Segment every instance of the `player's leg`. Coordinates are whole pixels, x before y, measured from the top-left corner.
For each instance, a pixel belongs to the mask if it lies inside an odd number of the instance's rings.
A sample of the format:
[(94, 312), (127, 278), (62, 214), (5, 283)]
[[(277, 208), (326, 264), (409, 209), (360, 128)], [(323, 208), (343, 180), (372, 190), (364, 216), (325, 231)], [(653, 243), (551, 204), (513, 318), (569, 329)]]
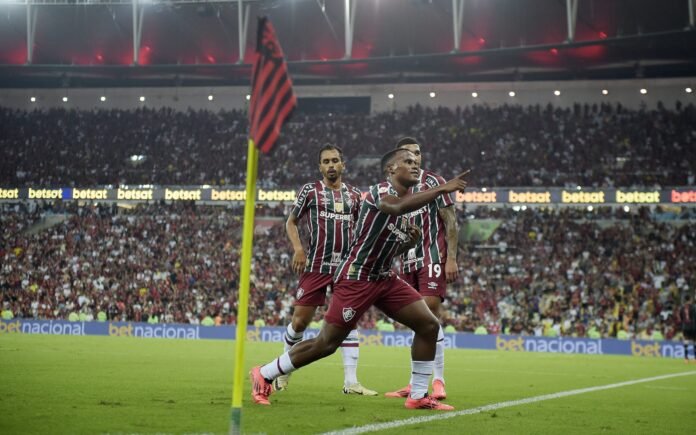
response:
[(297, 344), (289, 351), (284, 353), (265, 365), (254, 367), (250, 373), (252, 385), (252, 397), (255, 403), (265, 405), (270, 405), (269, 397), (272, 392), (272, 383), (277, 377), (289, 374), (300, 368), (334, 353), (351, 329), (325, 322), (319, 334), (315, 337)]
[[(302, 341), (305, 331), (315, 315), (317, 307), (325, 305), (327, 288), (331, 283), (332, 275), (310, 272), (304, 272), (300, 277), (296, 294), (296, 299), (291, 323), (287, 326), (284, 338), (284, 351), (287, 352), (298, 343)], [(288, 387), (289, 381), (289, 374), (285, 374), (276, 378), (273, 383), (274, 388), (278, 391), (284, 390)]]
[(357, 329), (353, 329), (340, 345), (344, 367), (344, 379), (343, 394), (352, 394), (372, 396), (379, 395), (376, 391), (366, 388), (358, 381), (357, 374), (357, 369), (359, 358), (360, 349), (359, 344), (359, 338)]
[(410, 286), (401, 279), (396, 278), (390, 283), (389, 290), (375, 303), (379, 308), (395, 320), (414, 330), (415, 334), (411, 350), (411, 390), (405, 406), (411, 409), (428, 409), (453, 410), (454, 408), (448, 405), (442, 404), (428, 395), (428, 385), (433, 369), (439, 325), (438, 321), (418, 293)]
[[(409, 272), (411, 273), (399, 274), (400, 279), (401, 279), (417, 291), (419, 290), (418, 285), (417, 272)], [(385, 393), (385, 397), (400, 398), (404, 398), (408, 397), (411, 391), (411, 383), (402, 388), (398, 390)], [(412, 331), (412, 343), (415, 338), (415, 332)]]
[(432, 396), (439, 400), (444, 400), (446, 397), (444, 373), (445, 359), (445, 350), (444, 331), (442, 327), (440, 313), (442, 301), (442, 297), (439, 296), (425, 295), (424, 299), (429, 309), (438, 320), (438, 326), (439, 324), (436, 346), (436, 350), (434, 362), (433, 377), (432, 383), (433, 387), (433, 391)]

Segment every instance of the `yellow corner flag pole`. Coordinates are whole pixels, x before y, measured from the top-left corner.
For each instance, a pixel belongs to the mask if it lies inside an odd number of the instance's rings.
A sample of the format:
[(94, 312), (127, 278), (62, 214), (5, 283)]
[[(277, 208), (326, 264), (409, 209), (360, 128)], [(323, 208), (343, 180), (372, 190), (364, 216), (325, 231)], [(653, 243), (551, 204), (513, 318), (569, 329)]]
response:
[(241, 433), (241, 415), (245, 368), (244, 361), (244, 349), (246, 338), (246, 329), (248, 321), (248, 309), (251, 263), (253, 242), (254, 222), (256, 198), (256, 187), (258, 163), (258, 151), (252, 139), (249, 139), (248, 146), (246, 192), (246, 196), (244, 212), (239, 294), (237, 308), (237, 322), (236, 333), (232, 404), (229, 434), (237, 435)]

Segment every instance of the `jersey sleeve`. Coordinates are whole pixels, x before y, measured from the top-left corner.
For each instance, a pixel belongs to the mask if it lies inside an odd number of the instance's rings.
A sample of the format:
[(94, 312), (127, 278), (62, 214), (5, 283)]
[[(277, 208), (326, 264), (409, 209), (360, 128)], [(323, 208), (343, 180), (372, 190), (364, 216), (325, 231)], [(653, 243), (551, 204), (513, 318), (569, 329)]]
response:
[[(448, 194), (439, 195), (436, 200), (437, 208), (444, 208), (453, 205), (454, 201), (452, 197), (452, 193), (446, 193)], [(446, 183), (446, 180), (442, 177), (436, 174), (430, 173), (425, 181), (429, 188), (434, 188), (438, 186)]]
[(378, 209), (382, 199), (387, 196), (398, 196), (398, 194), (391, 184), (388, 182), (384, 182), (370, 187), (370, 190), (365, 200), (367, 204), (373, 207)]
[(295, 215), (299, 220), (303, 215), (308, 209), (312, 201), (313, 196), (314, 188), (313, 184), (309, 183), (303, 186), (299, 192), (296, 199), (292, 209), (291, 213)]

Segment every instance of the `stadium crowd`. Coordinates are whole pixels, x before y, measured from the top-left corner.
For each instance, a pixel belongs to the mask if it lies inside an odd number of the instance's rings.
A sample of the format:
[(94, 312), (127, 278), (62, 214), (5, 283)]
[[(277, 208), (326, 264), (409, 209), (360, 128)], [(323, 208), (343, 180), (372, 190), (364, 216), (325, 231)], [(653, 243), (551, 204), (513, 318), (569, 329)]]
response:
[[(499, 226), (486, 241), (461, 243), (459, 257), (460, 279), (449, 287), (444, 316), (449, 331), (603, 337), (676, 338), (680, 324), (675, 312), (685, 295), (696, 290), (696, 227), (688, 220), (662, 219), (666, 214), (646, 209), (586, 212), (576, 208), (519, 210), (482, 208), (458, 213), (463, 227), (488, 218)], [(167, 204), (159, 203), (123, 208), (114, 205), (84, 206), (61, 203), (0, 204), (0, 291), (3, 313), (10, 312), (16, 317), (45, 319), (98, 320), (234, 324), (236, 317), (241, 219), (239, 210), (188, 203)], [(297, 278), (289, 268), (291, 250), (278, 209), (260, 209), (261, 219), (269, 223), (255, 238), (249, 320), (258, 325), (284, 325), (289, 322)], [(386, 321), (377, 311), (371, 311), (361, 320), (361, 328), (373, 328)], [(60, 223), (44, 224), (47, 216), (61, 217)]]
[[(633, 110), (606, 104), (602, 105), (577, 105), (572, 109), (535, 106), (512, 106), (492, 107), (477, 105), (462, 109), (410, 107), (406, 110), (368, 116), (335, 114), (307, 115), (297, 113), (283, 131), (279, 145), (271, 156), (261, 156), (259, 182), (263, 188), (295, 188), (305, 182), (307, 174), (316, 173), (316, 150), (327, 141), (344, 148), (349, 162), (346, 178), (365, 188), (379, 176), (373, 167), (358, 168), (359, 156), (379, 156), (392, 147), (398, 136), (413, 135), (422, 141), (427, 166), (446, 176), (474, 167), (477, 186), (674, 186), (695, 184), (696, 174), (692, 163), (696, 158), (696, 108), (692, 105), (646, 110)], [(246, 113), (239, 111), (197, 111), (179, 112), (172, 109), (103, 110), (84, 111), (61, 109), (25, 111), (0, 108), (0, 185), (16, 187), (29, 186), (56, 187), (128, 184), (223, 185), (244, 185), (247, 124)]]

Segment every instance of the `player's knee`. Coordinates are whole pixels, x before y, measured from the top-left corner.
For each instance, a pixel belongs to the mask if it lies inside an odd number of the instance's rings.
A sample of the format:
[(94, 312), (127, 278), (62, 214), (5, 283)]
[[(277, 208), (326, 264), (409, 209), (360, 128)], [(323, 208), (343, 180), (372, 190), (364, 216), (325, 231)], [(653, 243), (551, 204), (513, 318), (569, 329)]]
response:
[(298, 316), (294, 316), (292, 320), (292, 326), (293, 330), (299, 333), (300, 332), (304, 332), (307, 328), (310, 322), (309, 321)]
[(318, 342), (319, 351), (322, 357), (326, 357), (332, 355), (336, 351), (339, 346), (341, 342), (339, 341), (337, 342), (334, 340), (327, 339), (327, 337), (322, 337)]
[(439, 331), (440, 325), (434, 317), (430, 316), (421, 321), (417, 330), (416, 333), (426, 338), (436, 340)]

